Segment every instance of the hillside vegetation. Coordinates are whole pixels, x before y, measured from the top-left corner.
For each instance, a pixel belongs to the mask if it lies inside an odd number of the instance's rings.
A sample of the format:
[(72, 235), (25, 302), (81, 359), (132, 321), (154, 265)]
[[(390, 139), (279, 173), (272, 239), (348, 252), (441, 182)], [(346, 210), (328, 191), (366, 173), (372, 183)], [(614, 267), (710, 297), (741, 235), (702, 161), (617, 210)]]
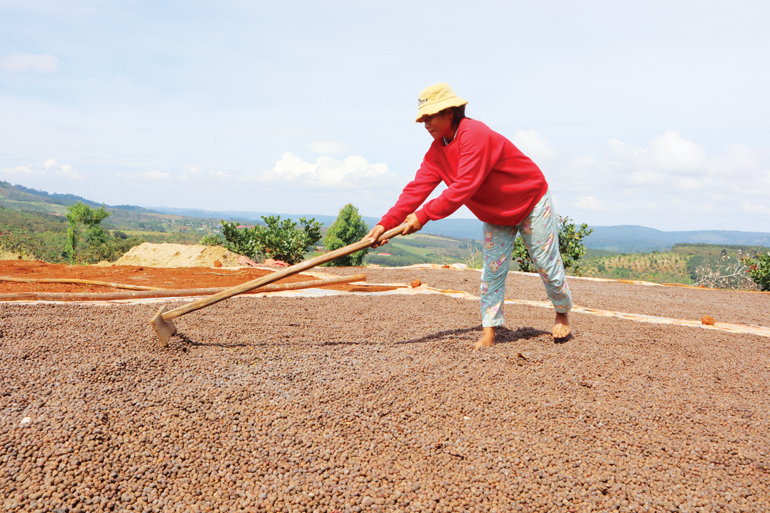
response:
[(698, 282), (708, 271), (715, 273), (720, 272), (724, 274), (728, 268), (739, 266), (742, 258), (761, 252), (768, 252), (770, 248), (761, 246), (677, 243), (673, 245), (670, 251), (662, 252), (598, 255), (589, 255), (584, 264), (586, 270), (585, 276), (615, 279), (625, 279), (649, 281), (659, 283), (668, 283), (691, 284)]
[[(94, 207), (102, 205), (77, 196), (66, 194), (51, 194), (0, 181), (0, 248), (7, 257), (18, 255), (32, 259), (58, 263), (65, 260), (68, 209), (79, 202)], [(167, 242), (196, 244), (203, 235), (210, 233), (215, 221), (163, 214), (138, 207), (124, 205), (106, 208), (111, 214), (102, 224), (108, 238), (138, 242), (143, 241), (160, 243)]]
[[(624, 227), (598, 227), (586, 240), (587, 251), (581, 262), (585, 276), (618, 279), (642, 280), (663, 283), (693, 284), (710, 272), (716, 276), (739, 268), (742, 257), (768, 251), (768, 233), (723, 232), (713, 231), (691, 232), (662, 232), (648, 228), (628, 226)], [(67, 222), (65, 215), (68, 207), (80, 202), (96, 208), (102, 204), (69, 194), (52, 194), (0, 181), (0, 247), (7, 254), (22, 254), (32, 258), (56, 262), (62, 261), (66, 242)], [(451, 232), (450, 225), (462, 226), (461, 233), (478, 234), (478, 220), (443, 220), (444, 224), (431, 222), (423, 232), (392, 239), (389, 244), (373, 250), (365, 257), (364, 264), (393, 267), (424, 263), (448, 264), (461, 263), (479, 269), (483, 262), (481, 241), (430, 232), (440, 227)], [(110, 237), (160, 243), (166, 242), (196, 244), (205, 236), (220, 236), (222, 218), (185, 216), (178, 212), (161, 212), (129, 205), (105, 206), (110, 215), (102, 224)], [(704, 238), (715, 240), (750, 240), (763, 245), (710, 243), (673, 243), (681, 240)], [(228, 218), (238, 225), (255, 225), (244, 212), (244, 218)], [(627, 248), (651, 247), (658, 248), (649, 252), (630, 252)], [(317, 217), (326, 224), (324, 233), (334, 218)], [(191, 212), (205, 216), (211, 212), (197, 210)], [(363, 218), (371, 226), (373, 218)]]
[(674, 252), (656, 252), (650, 253), (639, 253), (589, 257), (584, 262), (585, 276), (618, 279), (627, 279), (647, 281), (662, 283), (676, 283), (687, 284), (691, 281), (687, 268), (688, 256)]
[[(102, 225), (109, 230), (119, 230), (130, 235), (141, 236), (152, 242), (158, 241), (186, 243), (196, 243), (202, 236), (213, 232), (219, 225), (219, 219), (188, 217), (162, 213), (131, 205), (121, 205), (104, 207), (112, 214)], [(103, 204), (70, 194), (50, 194), (46, 192), (14, 185), (0, 180), (0, 207), (27, 214), (27, 222), (37, 224), (60, 216), (66, 232), (66, 220), (63, 216), (67, 213), (67, 208), (79, 202), (98, 208)], [(6, 227), (5, 219), (0, 226)]]
[[(481, 254), (481, 242), (470, 240), (461, 240), (426, 234), (416, 233), (404, 237), (400, 236), (392, 239), (389, 243), (370, 252), (365, 259), (365, 263), (392, 267), (410, 265), (421, 263), (432, 263), (445, 264), (462, 263), (474, 267), (474, 254)], [(478, 257), (477, 265), (481, 266), (481, 259)]]

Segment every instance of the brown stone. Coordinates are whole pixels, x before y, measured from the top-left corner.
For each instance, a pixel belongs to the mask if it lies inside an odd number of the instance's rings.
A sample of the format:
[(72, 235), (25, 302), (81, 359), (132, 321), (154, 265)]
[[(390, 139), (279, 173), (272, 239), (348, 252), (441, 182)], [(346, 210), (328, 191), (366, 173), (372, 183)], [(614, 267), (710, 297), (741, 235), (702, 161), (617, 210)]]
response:
[(217, 260), (215, 261), (214, 262), (214, 267), (219, 268), (221, 268), (223, 264), (222, 263), (221, 261)]
[(704, 315), (701, 320), (702, 324), (707, 325), (711, 325), (711, 326), (715, 325), (716, 322), (714, 318), (708, 315)]
[(410, 284), (410, 285), (412, 288), (416, 288), (420, 286), (422, 284), (421, 280), (417, 279), (414, 279)]

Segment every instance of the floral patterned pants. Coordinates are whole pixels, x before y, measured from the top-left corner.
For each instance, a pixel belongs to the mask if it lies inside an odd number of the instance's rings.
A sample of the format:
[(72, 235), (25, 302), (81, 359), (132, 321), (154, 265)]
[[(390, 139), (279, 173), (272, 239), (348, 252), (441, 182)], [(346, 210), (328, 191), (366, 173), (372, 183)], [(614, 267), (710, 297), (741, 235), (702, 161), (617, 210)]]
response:
[(481, 286), (481, 310), (483, 327), (498, 326), (504, 324), (503, 311), (505, 281), (509, 270), (514, 242), (519, 232), (530, 255), (541, 276), (548, 296), (558, 313), (567, 313), (573, 306), (572, 300), (559, 250), (558, 233), (558, 224), (552, 205), (550, 193), (546, 192), (544, 196), (536, 205), (530, 214), (517, 226), (507, 226), (484, 223), (484, 263)]

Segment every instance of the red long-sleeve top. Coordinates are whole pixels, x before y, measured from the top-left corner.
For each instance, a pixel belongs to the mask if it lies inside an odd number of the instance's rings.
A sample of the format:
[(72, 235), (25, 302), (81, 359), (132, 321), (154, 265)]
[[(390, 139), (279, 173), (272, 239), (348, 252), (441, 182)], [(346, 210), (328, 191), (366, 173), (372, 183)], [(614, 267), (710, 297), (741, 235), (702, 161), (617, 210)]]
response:
[[(433, 142), (413, 180), (404, 189), (395, 206), (390, 209), (379, 223), (388, 230), (402, 223), (408, 214), (414, 212), (423, 226), (429, 220), (438, 220), (453, 214), (461, 205), (466, 205), (481, 221), (493, 224), (513, 226), (519, 224), (530, 212), (547, 191), (548, 186), (542, 171), (512, 143), (505, 137), (493, 131), (482, 122), (466, 118), (461, 121), (454, 139), (447, 145), (440, 139)], [(428, 202), (415, 212), (442, 180), (449, 187), (438, 197)]]

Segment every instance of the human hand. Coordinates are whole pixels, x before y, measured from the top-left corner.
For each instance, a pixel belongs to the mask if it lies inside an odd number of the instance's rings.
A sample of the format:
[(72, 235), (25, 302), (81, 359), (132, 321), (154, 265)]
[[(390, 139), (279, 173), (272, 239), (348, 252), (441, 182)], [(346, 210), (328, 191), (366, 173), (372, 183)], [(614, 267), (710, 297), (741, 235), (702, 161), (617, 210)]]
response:
[(417, 217), (416, 214), (412, 213), (407, 216), (404, 222), (404, 228), (401, 234), (406, 235), (417, 232), (417, 231), (421, 230), (422, 226)]
[(370, 231), (362, 240), (368, 239), (372, 239), (374, 241), (371, 246), (372, 248), (376, 248), (383, 245), (387, 243), (389, 239), (385, 239), (381, 241), (377, 242), (377, 239), (385, 232), (385, 228), (381, 225), (378, 224), (373, 228)]

